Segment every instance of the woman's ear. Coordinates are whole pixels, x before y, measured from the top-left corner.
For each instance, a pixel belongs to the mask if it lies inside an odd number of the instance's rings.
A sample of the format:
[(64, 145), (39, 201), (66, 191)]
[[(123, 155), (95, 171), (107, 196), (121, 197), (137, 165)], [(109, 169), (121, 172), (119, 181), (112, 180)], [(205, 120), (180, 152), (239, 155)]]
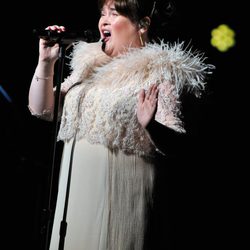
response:
[(144, 32), (148, 31), (151, 21), (150, 17), (146, 16), (145, 17), (141, 19), (139, 23), (139, 27), (141, 34), (146, 33)]

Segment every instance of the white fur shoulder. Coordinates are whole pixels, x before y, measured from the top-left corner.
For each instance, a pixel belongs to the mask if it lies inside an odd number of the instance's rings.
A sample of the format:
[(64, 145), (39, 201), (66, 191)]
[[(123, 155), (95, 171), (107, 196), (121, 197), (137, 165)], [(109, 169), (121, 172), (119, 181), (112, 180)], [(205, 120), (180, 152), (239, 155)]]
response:
[(154, 43), (150, 43), (145, 46), (142, 50), (135, 49), (131, 49), (129, 53), (125, 56), (128, 60), (131, 56), (130, 64), (134, 60), (138, 64), (139, 61), (144, 67), (147, 62), (147, 69), (153, 69), (155, 75), (161, 76), (164, 80), (169, 81), (176, 86), (176, 90), (178, 94), (185, 90), (199, 96), (204, 89), (205, 85), (206, 85), (207, 75), (211, 74), (213, 69), (215, 68), (214, 65), (209, 64), (205, 63), (206, 59), (203, 54), (189, 50), (184, 48), (184, 43), (166, 44), (168, 43), (161, 42), (160, 44)]
[[(110, 73), (114, 74), (114, 69), (119, 68), (121, 69), (120, 74), (116, 74), (120, 81), (125, 80), (129, 82), (131, 77), (135, 77), (141, 71), (143, 75), (146, 69), (151, 76), (147, 79), (152, 82), (156, 81), (168, 81), (175, 85), (177, 94), (181, 94), (185, 90), (199, 96), (206, 86), (207, 75), (212, 73), (214, 66), (210, 64), (206, 64), (204, 55), (200, 53), (196, 53), (184, 48), (184, 43), (167, 44), (162, 41), (160, 44), (156, 43), (149, 43), (144, 47), (140, 49), (134, 48), (129, 49), (128, 53), (115, 58), (108, 57), (101, 49), (101, 42), (93, 43), (79, 42), (75, 47), (73, 51), (71, 64), (72, 70), (81, 74), (88, 69), (88, 71), (93, 71), (90, 69), (98, 67), (99, 73), (108, 73), (111, 77)], [(105, 66), (100, 68), (99, 66)]]
[(86, 64), (92, 66), (97, 66), (107, 62), (110, 61), (111, 58), (106, 55), (101, 49), (101, 43), (99, 42), (91, 43), (87, 43), (83, 41), (74, 44), (74, 47), (72, 53), (70, 54), (71, 60), (72, 58), (70, 65), (72, 70), (80, 71), (81, 72), (86, 66)]

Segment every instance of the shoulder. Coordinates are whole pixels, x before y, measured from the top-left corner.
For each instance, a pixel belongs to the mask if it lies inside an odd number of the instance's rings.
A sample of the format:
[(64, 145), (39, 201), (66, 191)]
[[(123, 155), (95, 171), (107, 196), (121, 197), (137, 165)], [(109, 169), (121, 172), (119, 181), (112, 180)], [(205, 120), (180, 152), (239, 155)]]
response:
[[(154, 57), (156, 62), (160, 62), (165, 65), (169, 65), (178, 67), (183, 68), (186, 66), (186, 68), (189, 68), (192, 63), (193, 67), (198, 66), (205, 64), (205, 59), (204, 53), (199, 52), (197, 51), (193, 51), (191, 48), (185, 47), (184, 42), (166, 43), (162, 41), (159, 43), (150, 43), (145, 46), (143, 50), (144, 50), (146, 55)], [(214, 67), (211, 65), (207, 65), (212, 67)]]
[(102, 51), (101, 46), (101, 42), (88, 43), (83, 41), (81, 41), (74, 44), (73, 43), (73, 48), (71, 53), (69, 57), (71, 58), (71, 62), (70, 65), (72, 69), (75, 69), (84, 64), (93, 64), (97, 63), (97, 64), (110, 60), (110, 58)]
[(84, 41), (80, 41), (73, 44), (73, 56), (77, 56), (78, 54), (82, 54), (82, 52), (95, 53), (103, 53), (101, 49), (101, 44), (100, 42), (88, 43)]
[(170, 44), (162, 42), (158, 43), (152, 43), (148, 44), (145, 48), (146, 54), (153, 55), (154, 60), (152, 63), (157, 67), (161, 69), (166, 80), (170, 81), (175, 84), (177, 92), (181, 92), (185, 89), (190, 92), (194, 93), (195, 95), (199, 96), (202, 89), (204, 89), (208, 75), (213, 73), (212, 72), (215, 67), (213, 65), (206, 63), (206, 58), (203, 53), (197, 51), (193, 51), (192, 49), (185, 47), (184, 42)]

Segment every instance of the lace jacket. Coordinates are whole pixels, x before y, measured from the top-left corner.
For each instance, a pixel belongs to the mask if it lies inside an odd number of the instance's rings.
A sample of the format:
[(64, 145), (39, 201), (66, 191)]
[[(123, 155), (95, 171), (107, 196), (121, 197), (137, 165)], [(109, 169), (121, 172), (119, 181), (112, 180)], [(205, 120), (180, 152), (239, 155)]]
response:
[(153, 83), (157, 83), (159, 87), (158, 103), (155, 118), (160, 123), (181, 133), (185, 132), (181, 119), (181, 111), (180, 94), (184, 91), (190, 91), (199, 97), (206, 84), (205, 79), (207, 74), (211, 73), (212, 66), (204, 63), (204, 58), (197, 54), (193, 54), (189, 51), (183, 49), (183, 44), (179, 44), (169, 45), (162, 42), (161, 44), (151, 43), (142, 48), (130, 49), (128, 53), (114, 58), (109, 58), (106, 54), (102, 52), (100, 42), (92, 43), (78, 42), (74, 47), (72, 52), (70, 65), (71, 69), (71, 73), (62, 84), (62, 91), (66, 92), (61, 119), (60, 129), (58, 135), (58, 140), (66, 141), (72, 139), (76, 133), (77, 140), (83, 138), (87, 139), (90, 143), (100, 143), (113, 150), (121, 150), (129, 154), (136, 154), (148, 156), (153, 155), (156, 149), (147, 132), (140, 125), (137, 120), (136, 111), (137, 100), (139, 91), (143, 88), (146, 90)]

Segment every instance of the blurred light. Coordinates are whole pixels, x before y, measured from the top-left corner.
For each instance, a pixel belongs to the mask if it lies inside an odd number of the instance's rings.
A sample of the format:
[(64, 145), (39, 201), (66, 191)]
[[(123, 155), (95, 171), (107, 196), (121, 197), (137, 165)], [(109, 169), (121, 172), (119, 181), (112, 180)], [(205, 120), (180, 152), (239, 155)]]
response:
[(235, 31), (225, 24), (222, 24), (215, 28), (211, 31), (211, 36), (212, 36), (211, 40), (211, 44), (212, 46), (217, 48), (220, 52), (225, 52), (235, 45), (236, 41), (235, 40)]
[(9, 95), (8, 94), (0, 84), (0, 93), (4, 96), (7, 101), (11, 103), (12, 101)]

